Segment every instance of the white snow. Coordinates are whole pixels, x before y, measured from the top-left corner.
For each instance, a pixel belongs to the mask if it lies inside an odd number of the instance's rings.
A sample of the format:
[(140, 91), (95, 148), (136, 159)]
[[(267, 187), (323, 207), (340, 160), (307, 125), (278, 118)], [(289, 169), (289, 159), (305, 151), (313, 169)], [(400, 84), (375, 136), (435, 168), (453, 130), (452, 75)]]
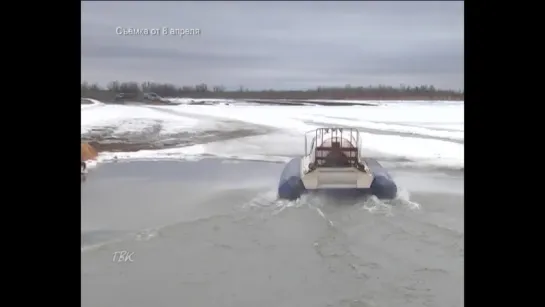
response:
[(177, 104), (188, 104), (196, 102), (208, 102), (222, 104), (231, 103), (235, 102), (235, 100), (227, 99), (206, 99), (186, 98), (164, 98), (167, 100), (172, 103)]
[(103, 105), (93, 108), (82, 108), (82, 132), (101, 126), (113, 126), (122, 131), (131, 131), (142, 129), (154, 122), (160, 122), (165, 133), (197, 129), (203, 116), (210, 122), (215, 118), (219, 120), (234, 120), (247, 123), (249, 127), (256, 125), (274, 127), (278, 131), (268, 135), (248, 137), (186, 147), (123, 153), (102, 153), (99, 157), (99, 161), (108, 161), (115, 156), (119, 159), (199, 159), (205, 156), (225, 157), (284, 162), (291, 157), (304, 154), (304, 132), (326, 125), (336, 125), (360, 128), (363, 145), (368, 155), (402, 160), (407, 159), (412, 161), (405, 164), (440, 167), (464, 168), (464, 102), (388, 102), (375, 106), (295, 106), (201, 105), (192, 105), (162, 106), (158, 107)]
[(92, 108), (104, 105), (99, 101), (94, 99), (86, 98), (81, 98), (81, 100), (85, 100), (89, 102), (91, 102), (91, 104), (81, 104), (81, 109), (84, 110), (91, 108)]
[(121, 133), (144, 130), (159, 123), (162, 127), (162, 133), (173, 133), (186, 130), (198, 124), (198, 120), (189, 117), (185, 117), (177, 115), (173, 115), (155, 110), (147, 107), (139, 106), (117, 105), (108, 105), (102, 104), (101, 107), (89, 108), (83, 108), (83, 106), (92, 106), (90, 105), (82, 105), (81, 134), (90, 130), (103, 127), (112, 127), (116, 133)]

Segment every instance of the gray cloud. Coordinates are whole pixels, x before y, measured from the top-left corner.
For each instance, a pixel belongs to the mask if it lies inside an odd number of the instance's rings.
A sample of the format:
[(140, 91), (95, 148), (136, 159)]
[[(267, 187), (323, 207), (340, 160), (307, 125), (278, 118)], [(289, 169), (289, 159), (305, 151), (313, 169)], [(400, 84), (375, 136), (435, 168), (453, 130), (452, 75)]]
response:
[[(82, 2), (82, 80), (104, 84), (110, 80), (155, 81), (189, 85), (204, 82), (211, 85), (220, 83), (232, 89), (242, 85), (252, 88), (302, 88), (331, 85), (408, 84), (432, 84), (437, 87), (463, 89), (464, 73), (464, 28), (463, 2), (221, 2)], [(162, 30), (163, 27), (181, 29), (198, 29), (201, 35), (117, 35), (117, 27)]]

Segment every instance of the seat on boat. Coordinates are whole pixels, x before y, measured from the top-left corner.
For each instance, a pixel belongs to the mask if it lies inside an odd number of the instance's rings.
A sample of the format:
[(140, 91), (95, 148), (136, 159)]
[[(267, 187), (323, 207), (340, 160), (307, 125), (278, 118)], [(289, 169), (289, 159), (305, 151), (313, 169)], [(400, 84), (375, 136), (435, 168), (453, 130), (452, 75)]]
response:
[(357, 150), (352, 143), (345, 139), (335, 140), (328, 140), (330, 139), (324, 141), (321, 145), (316, 148), (315, 155), (316, 162), (318, 166), (325, 167), (349, 167), (355, 165), (357, 162)]

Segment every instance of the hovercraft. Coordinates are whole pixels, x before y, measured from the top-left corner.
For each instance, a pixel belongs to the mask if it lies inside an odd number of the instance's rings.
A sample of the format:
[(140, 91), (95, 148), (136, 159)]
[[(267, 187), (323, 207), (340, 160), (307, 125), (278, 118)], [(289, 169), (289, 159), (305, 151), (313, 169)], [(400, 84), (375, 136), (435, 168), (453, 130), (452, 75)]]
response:
[(362, 156), (362, 140), (358, 130), (353, 128), (319, 128), (305, 133), (305, 156), (296, 158), (287, 163), (281, 175), (278, 190), (278, 197), (282, 199), (295, 200), (305, 193), (321, 191), (329, 191), (344, 194), (371, 194), (381, 199), (394, 199), (397, 194), (397, 186), (387, 171), (376, 160)]

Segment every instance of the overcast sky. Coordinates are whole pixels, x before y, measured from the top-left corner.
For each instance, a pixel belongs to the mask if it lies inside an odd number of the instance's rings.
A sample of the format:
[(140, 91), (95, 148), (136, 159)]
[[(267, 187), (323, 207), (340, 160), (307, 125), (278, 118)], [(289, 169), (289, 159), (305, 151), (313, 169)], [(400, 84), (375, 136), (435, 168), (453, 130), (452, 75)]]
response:
[[(205, 83), (209, 85), (222, 85), (234, 89), (242, 85), (252, 89), (288, 89), (313, 88), (317, 86), (372, 85), (411, 85), (430, 84), (440, 88), (463, 89), (464, 75), (464, 23), (463, 2), (261, 2), (93, 2), (82, 2), (82, 80), (104, 84), (112, 80), (129, 81), (151, 81), (187, 85)], [(181, 29), (193, 29), (199, 35), (118, 35), (118, 28), (158, 29), (162, 32), (163, 27)]]

